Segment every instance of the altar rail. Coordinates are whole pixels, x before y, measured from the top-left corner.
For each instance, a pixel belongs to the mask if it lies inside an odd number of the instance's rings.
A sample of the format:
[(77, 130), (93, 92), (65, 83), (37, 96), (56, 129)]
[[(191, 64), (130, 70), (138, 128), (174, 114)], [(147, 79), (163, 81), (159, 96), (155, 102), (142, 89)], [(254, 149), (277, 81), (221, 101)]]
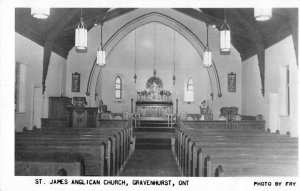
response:
[(182, 120), (178, 115), (178, 121), (177, 119), (178, 126), (184, 127), (199, 128), (222, 128), (241, 129), (258, 129), (265, 130), (265, 121), (261, 120), (262, 121), (254, 120), (245, 120), (235, 121), (219, 120)]

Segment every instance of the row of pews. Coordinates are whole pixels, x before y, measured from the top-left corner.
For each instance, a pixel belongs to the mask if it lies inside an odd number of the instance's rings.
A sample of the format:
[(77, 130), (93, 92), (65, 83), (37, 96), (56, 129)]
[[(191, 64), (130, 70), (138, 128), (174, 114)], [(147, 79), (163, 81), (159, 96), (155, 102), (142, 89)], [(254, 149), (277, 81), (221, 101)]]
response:
[(184, 176), (204, 176), (208, 177), (215, 176), (238, 177), (245, 176), (298, 176), (298, 138), (267, 132), (260, 128), (234, 128), (230, 129), (226, 128), (204, 126), (196, 121), (192, 124), (189, 122), (186, 123), (178, 118), (178, 125), (175, 130), (175, 153), (178, 164)]
[(15, 175), (28, 176), (53, 176), (57, 175), (78, 176), (115, 176), (119, 174), (121, 168), (129, 157), (130, 149), (130, 143), (132, 135), (132, 119), (115, 122), (117, 125), (112, 120), (110, 125), (105, 125), (98, 128), (53, 128), (24, 132), (20, 133), (16, 131), (15, 136)]

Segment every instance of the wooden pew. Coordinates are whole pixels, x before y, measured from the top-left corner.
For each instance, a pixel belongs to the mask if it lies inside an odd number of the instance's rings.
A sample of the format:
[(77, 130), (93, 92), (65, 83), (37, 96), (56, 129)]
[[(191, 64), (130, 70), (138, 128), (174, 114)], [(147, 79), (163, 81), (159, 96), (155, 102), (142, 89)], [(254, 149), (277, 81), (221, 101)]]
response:
[[(51, 137), (47, 136), (47, 137), (43, 136), (42, 138), (43, 139), (38, 142), (40, 146), (45, 147), (54, 147), (55, 150), (62, 145), (66, 148), (71, 148), (73, 147), (78, 148), (86, 146), (88, 147), (92, 147), (92, 146), (97, 148), (100, 143), (97, 143), (97, 141), (104, 141), (108, 142), (108, 143), (104, 145), (105, 155), (104, 157), (107, 158), (108, 168), (109, 169), (111, 163), (113, 170), (110, 171), (115, 174), (117, 173), (116, 169), (118, 169), (120, 163), (116, 161), (122, 160), (121, 155), (121, 142), (118, 137), (114, 137), (112, 136), (116, 133), (112, 133), (109, 138), (107, 135), (92, 135), (88, 137), (80, 137), (76, 136), (74, 137), (70, 137), (70, 135), (64, 137), (60, 136), (60, 142), (54, 141), (58, 138), (56, 137)], [(38, 137), (30, 139), (33, 141), (33, 145), (36, 145), (38, 140), (41, 139)], [(29, 143), (31, 141), (27, 141), (27, 146)], [(22, 146), (18, 146), (21, 147), (22, 149)], [(109, 159), (114, 159), (112, 160)]]
[(82, 176), (84, 172), (83, 159), (78, 156), (79, 155), (71, 154), (72, 155), (66, 154), (58, 155), (52, 154), (41, 157), (33, 153), (28, 154), (24, 156), (19, 154), (21, 153), (16, 153), (15, 158), (16, 162), (15, 163), (15, 176), (41, 176), (39, 175), (47, 176), (55, 176), (62, 175), (61, 171), (67, 176)]
[[(273, 150), (284, 150), (289, 149), (290, 152), (293, 151), (294, 153), (282, 153), (274, 152), (278, 155), (273, 155), (265, 157), (263, 159), (267, 161), (266, 159), (271, 159), (276, 157), (281, 159), (277, 161), (273, 160), (278, 164), (286, 157), (282, 154), (290, 154), (289, 159), (285, 159), (284, 163), (286, 168), (290, 167), (294, 169), (297, 167), (298, 139), (294, 139), (287, 136), (281, 136), (274, 134), (266, 133), (262, 131), (262, 128), (249, 128), (244, 134), (238, 129), (227, 129), (218, 127), (208, 128), (205, 127), (199, 128), (195, 125), (196, 128), (181, 128), (183, 123), (179, 121), (179, 128), (175, 129), (175, 140), (177, 160), (182, 169), (184, 174), (189, 175), (195, 175), (197, 170), (193, 166), (198, 166), (202, 163), (202, 170), (198, 173), (201, 175), (207, 174), (211, 176), (212, 170), (206, 167), (207, 165), (214, 169), (217, 176), (230, 175), (228, 169), (224, 170), (224, 167), (228, 168), (229, 164), (225, 163), (223, 166), (218, 163), (225, 159), (224, 156), (227, 153), (219, 154), (223, 151), (228, 147), (238, 147), (241, 141), (247, 142), (243, 149), (247, 148), (253, 150), (257, 153), (256, 149), (260, 149), (262, 153)], [(270, 174), (280, 172), (281, 168), (271, 165), (266, 164), (271, 170), (268, 172), (264, 171), (265, 174)], [(219, 153), (212, 155), (214, 158), (206, 154), (208, 146), (213, 152), (215, 147), (220, 147)], [(251, 165), (244, 162), (245, 158), (240, 158), (236, 157), (235, 158), (240, 164)], [(252, 171), (253, 173), (258, 172), (259, 165), (256, 167), (252, 164), (253, 169), (257, 169)], [(226, 157), (232, 159), (237, 152), (236, 151)], [(267, 148), (264, 150), (259, 148), (261, 143)], [(236, 173), (238, 168), (245, 169), (246, 167), (239, 166), (234, 169)], [(224, 158), (218, 159), (218, 161), (216, 156), (220, 156)], [(259, 144), (254, 145), (253, 141), (255, 141)], [(228, 154), (233, 149), (229, 148)], [(199, 138), (199, 143), (197, 143), (197, 138)], [(227, 144), (228, 141), (231, 145)], [(283, 143), (286, 146), (282, 146)], [(239, 176), (241, 174), (235, 174)], [(232, 164), (234, 167), (234, 162)], [(289, 174), (295, 173), (293, 172)]]
[[(191, 159), (192, 142), (197, 140), (197, 138), (198, 138), (202, 141), (201, 145), (198, 144), (198, 146), (206, 146), (208, 147), (211, 146), (215, 147), (218, 146), (214, 143), (217, 141), (221, 142), (221, 146), (228, 146), (230, 143), (234, 145), (230, 145), (236, 147), (242, 144), (240, 141), (244, 142), (249, 141), (245, 144), (250, 144), (254, 147), (253, 142), (259, 140), (260, 142), (257, 146), (258, 148), (262, 145), (258, 145), (263, 143), (264, 147), (268, 146), (274, 149), (278, 149), (273, 145), (279, 143), (281, 144), (285, 142), (280, 141), (282, 142), (275, 141), (271, 142), (267, 140), (260, 140), (255, 137), (251, 139), (249, 139), (249, 135), (245, 136), (244, 135), (244, 139), (241, 139), (241, 137), (237, 137), (237, 139), (233, 139), (234, 137), (232, 136), (227, 140), (223, 138), (219, 140), (220, 136), (217, 136), (218, 139), (214, 139), (213, 137), (205, 137), (199, 138), (196, 134), (196, 137), (194, 141), (193, 138), (189, 138), (189, 140), (185, 139), (186, 140), (182, 143), (185, 143), (183, 156), (181, 165), (182, 165), (184, 170), (187, 169), (191, 169), (186, 165), (191, 165), (187, 162)], [(297, 149), (297, 139), (293, 140), (288, 140), (289, 148), (289, 149), (293, 148)], [(204, 141), (210, 141), (206, 144), (203, 144), (203, 140)], [(278, 148), (282, 147), (283, 146), (279, 145)], [(270, 143), (267, 146), (266, 143)], [(254, 140), (255, 139), (256, 139), (258, 140)]]
[[(64, 142), (71, 141), (70, 145), (71, 144), (75, 144), (76, 145), (77, 144), (72, 142), (76, 141), (75, 142), (79, 140), (84, 141), (86, 141), (94, 137), (95, 138), (100, 138), (96, 136), (99, 136), (104, 133), (107, 135), (109, 133), (113, 147), (114, 148), (114, 145), (117, 145), (115, 153), (113, 148), (112, 150), (112, 155), (116, 155), (115, 160), (111, 162), (114, 168), (116, 165), (115, 169), (120, 168), (120, 164), (124, 161), (125, 157), (128, 156), (129, 148), (129, 138), (124, 139), (125, 143), (125, 145), (124, 145), (122, 136), (126, 136), (127, 132), (125, 131), (122, 132), (126, 134), (125, 135), (118, 133), (116, 136), (116, 130), (120, 131), (123, 128), (117, 128), (114, 130), (109, 129), (98, 131), (99, 132), (93, 131), (93, 133), (92, 134), (84, 131), (85, 135), (81, 135), (84, 133), (80, 132), (80, 137), (77, 131), (71, 132), (65, 131), (68, 133), (63, 133), (57, 134), (57, 132), (56, 131), (50, 132), (48, 131), (46, 137), (44, 135), (44, 139), (49, 139), (50, 136), (61, 139), (60, 140), (60, 142)], [(119, 161), (119, 157), (121, 161), (116, 164), (115, 163), (114, 161)], [(51, 145), (51, 139), (50, 142), (46, 142)], [(62, 136), (69, 136), (64, 138)], [(73, 134), (73, 137), (69, 137)], [(79, 145), (81, 144), (83, 143), (79, 143)], [(126, 151), (123, 150), (126, 149)], [(110, 145), (109, 143), (108, 146)]]
[[(90, 158), (86, 157), (85, 164), (86, 167), (88, 161), (91, 164), (98, 164), (101, 172), (97, 172), (97, 170), (91, 170), (94, 168), (90, 168), (85, 175), (116, 175), (121, 166), (129, 155), (130, 142), (130, 138), (132, 135), (132, 130), (130, 124), (125, 123), (126, 127), (124, 128), (120, 127), (114, 128), (113, 127), (102, 129), (72, 129), (68, 128), (56, 130), (57, 129), (44, 129), (39, 133), (27, 132), (29, 133), (16, 133), (16, 153), (19, 152), (26, 155), (34, 150), (42, 155), (46, 155), (52, 152), (56, 152), (56, 154), (61, 154), (65, 152), (70, 153), (76, 153), (85, 156), (89, 156)], [(45, 151), (45, 147), (52, 149)], [(99, 163), (99, 157), (102, 162)], [(23, 145), (21, 141), (25, 141)], [(94, 143), (96, 139), (98, 142)], [(96, 153), (98, 154), (92, 154), (92, 152)]]
[[(37, 153), (42, 156), (51, 153), (55, 153), (58, 155), (66, 153), (70, 154), (74, 153), (78, 154), (78, 156), (82, 157), (84, 161), (85, 171), (84, 175), (105, 175), (105, 158), (107, 155), (106, 144), (107, 138), (100, 140), (96, 142), (87, 142), (74, 139), (75, 140), (61, 141), (57, 140), (57, 138), (50, 138), (41, 137), (38, 139), (34, 139), (24, 142), (22, 139), (23, 144), (19, 144), (18, 145), (19, 141), (16, 142), (16, 151), (26, 155), (27, 154), (32, 152)], [(67, 139), (70, 137), (64, 137)], [(77, 144), (74, 143), (77, 142)]]
[[(193, 162), (198, 155), (202, 154), (201, 149), (197, 150), (194, 143), (187, 137), (190, 135), (183, 135), (180, 131), (180, 127), (185, 130), (185, 131), (189, 131), (190, 129), (192, 135), (195, 134), (200, 134), (198, 133), (205, 130), (205, 134), (202, 133), (202, 140), (206, 137), (210, 135), (211, 137), (214, 133), (221, 142), (222, 138), (225, 142), (224, 137), (221, 137), (219, 132), (218, 131), (225, 131), (229, 130), (229, 129), (217, 127), (212, 127), (208, 128), (204, 126), (201, 126), (203, 127), (199, 129), (197, 125), (193, 126), (194, 128), (182, 128), (183, 126), (187, 127), (183, 122), (179, 120), (178, 119), (179, 128), (175, 130), (175, 140), (176, 150), (175, 148), (178, 163), (179, 163), (183, 170), (183, 171), (188, 170), (190, 170), (192, 165), (188, 162), (191, 157), (193, 157)], [(260, 129), (262, 128), (257, 128), (253, 127), (255, 128), (249, 128), (255, 130), (253, 133), (257, 132), (259, 133), (258, 138), (263, 137), (268, 140), (273, 140), (270, 144), (269, 146), (272, 147), (272, 143), (280, 141), (282, 145), (283, 142), (282, 139), (287, 140), (285, 139), (291, 139), (290, 137), (282, 136), (277, 136), (273, 134), (267, 134), (259, 135), (263, 132), (260, 132), (254, 129), (262, 130)], [(238, 142), (238, 141), (250, 139), (249, 132), (246, 132), (249, 134), (246, 134), (243, 138), (239, 137), (236, 141)], [(221, 167), (223, 166), (218, 165), (216, 169), (219, 174), (224, 174), (223, 172), (224, 168)], [(238, 131), (235, 129), (230, 129), (230, 132), (226, 134), (228, 135), (226, 136)], [(193, 152), (195, 156), (191, 155), (190, 156), (191, 150), (193, 147)], [(297, 144), (296, 143), (293, 147), (297, 148)], [(189, 171), (186, 173), (190, 173), (195, 174), (194, 172), (189, 172)], [(292, 141), (290, 140), (290, 144), (293, 145)], [(232, 139), (233, 135), (228, 137)], [(201, 160), (204, 160), (205, 158), (202, 157)], [(196, 135), (197, 138), (200, 135)], [(208, 138), (206, 139), (210, 139), (212, 138)], [(297, 143), (297, 141), (293, 141), (295, 142)], [(188, 144), (188, 148), (187, 150), (187, 146)], [(199, 161), (197, 161), (198, 165)], [(213, 132), (216, 131), (217, 130), (217, 132)]]

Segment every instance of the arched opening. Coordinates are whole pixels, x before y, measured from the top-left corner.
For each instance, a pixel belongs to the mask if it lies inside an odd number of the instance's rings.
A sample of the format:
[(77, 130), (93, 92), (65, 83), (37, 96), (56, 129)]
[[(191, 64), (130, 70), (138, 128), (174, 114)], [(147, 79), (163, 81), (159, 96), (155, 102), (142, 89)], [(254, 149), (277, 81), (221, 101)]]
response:
[[(195, 34), (190, 31), (189, 29), (179, 22), (175, 20), (170, 17), (160, 13), (154, 12), (153, 13), (149, 13), (139, 17), (127, 23), (122, 27), (114, 34), (110, 38), (105, 44), (104, 47), (107, 53), (108, 58), (113, 49), (119, 42), (122, 39), (128, 34), (139, 27), (152, 22), (157, 22), (164, 25), (169, 27), (174, 30), (188, 40), (191, 44), (196, 50), (202, 59), (202, 53), (204, 49), (204, 45)], [(100, 73), (100, 68), (96, 66), (95, 61), (91, 70), (90, 75), (87, 86), (87, 95), (91, 95), (94, 96), (96, 91), (97, 81), (99, 77)], [(211, 84), (211, 95), (213, 95), (213, 92), (216, 88), (217, 94), (220, 98), (222, 96), (219, 79), (217, 70), (214, 64), (212, 68), (207, 69)], [(215, 77), (214, 84), (212, 78), (212, 74)]]
[(122, 99), (122, 81), (120, 77), (121, 76), (117, 76), (115, 80), (115, 99)]

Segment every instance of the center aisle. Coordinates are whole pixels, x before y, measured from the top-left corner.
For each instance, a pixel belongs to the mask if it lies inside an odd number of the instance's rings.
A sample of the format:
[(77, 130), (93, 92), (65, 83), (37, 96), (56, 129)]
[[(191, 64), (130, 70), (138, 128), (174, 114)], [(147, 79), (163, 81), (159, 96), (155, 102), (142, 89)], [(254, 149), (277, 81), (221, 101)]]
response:
[(163, 149), (162, 150), (158, 149), (137, 149), (139, 150), (135, 150), (133, 154), (125, 166), (121, 174), (121, 176), (168, 176), (170, 177), (181, 176), (181, 174), (176, 163), (175, 159), (171, 150)]
[(175, 133), (174, 128), (169, 128), (168, 125), (167, 120), (163, 119), (157, 120), (144, 120), (140, 122), (140, 127), (134, 129), (134, 137), (136, 138), (135, 145), (135, 150), (128, 161), (120, 175), (123, 176), (166, 176), (170, 177), (181, 176), (181, 173), (178, 167), (173, 154), (172, 149), (171, 143), (171, 139), (174, 139), (174, 135)]

